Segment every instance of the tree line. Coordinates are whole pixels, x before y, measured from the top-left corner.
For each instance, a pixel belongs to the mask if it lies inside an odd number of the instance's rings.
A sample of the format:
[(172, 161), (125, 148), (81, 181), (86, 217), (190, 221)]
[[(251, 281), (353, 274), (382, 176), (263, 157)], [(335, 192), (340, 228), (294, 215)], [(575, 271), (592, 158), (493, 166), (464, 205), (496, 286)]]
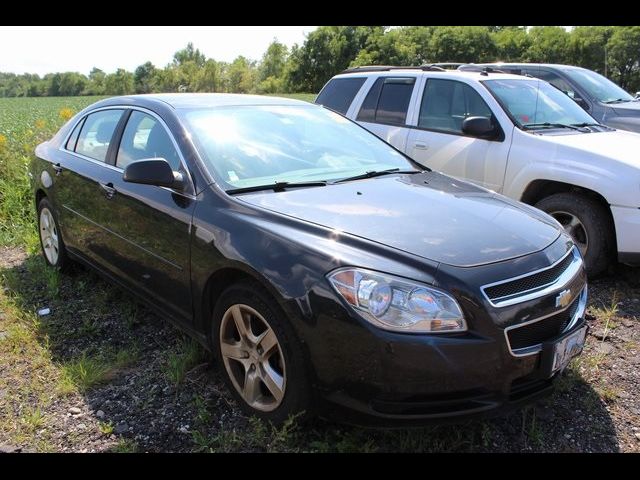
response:
[(267, 93), (318, 92), (330, 77), (348, 67), (363, 65), (420, 65), (439, 62), (468, 62), (511, 61), (557, 63), (578, 65), (604, 74), (628, 91), (640, 91), (640, 26), (580, 26), (568, 31), (561, 27), (485, 26), (414, 26), (391, 28), (383, 26), (322, 26), (309, 33), (302, 45), (295, 44), (290, 48), (274, 39), (258, 62), (239, 55), (233, 62), (223, 62), (208, 58), (191, 43), (174, 54), (173, 60), (162, 69), (148, 61), (131, 72), (121, 68), (111, 74), (94, 67), (88, 76), (75, 72), (51, 73), (47, 75), (0, 73), (0, 97), (41, 96), (112, 95), (159, 92), (210, 92)]

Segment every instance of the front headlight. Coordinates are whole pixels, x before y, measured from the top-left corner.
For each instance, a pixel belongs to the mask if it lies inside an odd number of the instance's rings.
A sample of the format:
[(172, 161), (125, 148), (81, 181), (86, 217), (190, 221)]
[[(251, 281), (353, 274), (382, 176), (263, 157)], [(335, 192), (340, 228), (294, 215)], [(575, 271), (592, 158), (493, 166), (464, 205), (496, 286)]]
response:
[(327, 278), (340, 296), (366, 320), (381, 328), (400, 332), (427, 333), (462, 332), (468, 329), (460, 308), (455, 299), (447, 293), (429, 286), (390, 275), (374, 272), (359, 268), (342, 268), (328, 274)]

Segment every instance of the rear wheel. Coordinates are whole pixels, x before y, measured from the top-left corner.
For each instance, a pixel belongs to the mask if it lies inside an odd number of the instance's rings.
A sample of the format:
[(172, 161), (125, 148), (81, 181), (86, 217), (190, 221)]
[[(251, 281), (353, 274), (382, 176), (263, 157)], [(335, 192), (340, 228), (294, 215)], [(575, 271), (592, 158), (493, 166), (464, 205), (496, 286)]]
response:
[(571, 236), (578, 247), (584, 259), (588, 275), (593, 277), (603, 272), (608, 266), (611, 259), (612, 244), (613, 240), (612, 233), (612, 227), (607, 210), (601, 203), (587, 196), (576, 193), (565, 192), (552, 195), (541, 200), (535, 206), (549, 214), (562, 224), (566, 232)]
[(245, 412), (280, 425), (290, 416), (309, 412), (311, 393), (302, 350), (288, 319), (276, 303), (261, 286), (252, 282), (245, 282), (230, 287), (223, 293), (213, 312), (212, 332), (213, 350), (225, 382)]
[(38, 226), (40, 242), (44, 257), (47, 264), (62, 271), (68, 269), (69, 261), (64, 243), (61, 236), (56, 215), (52, 206), (47, 198), (43, 198), (38, 205)]

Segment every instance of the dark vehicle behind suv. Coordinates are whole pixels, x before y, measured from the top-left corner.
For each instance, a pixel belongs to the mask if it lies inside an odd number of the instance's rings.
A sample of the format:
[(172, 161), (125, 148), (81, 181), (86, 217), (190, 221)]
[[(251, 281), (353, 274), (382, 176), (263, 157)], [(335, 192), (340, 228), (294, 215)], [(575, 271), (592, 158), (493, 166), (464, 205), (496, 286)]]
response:
[(220, 94), (179, 94), (115, 97), (98, 102), (79, 113), (50, 140), (38, 146), (31, 171), (41, 244), (47, 263), (55, 268), (65, 268), (71, 259), (89, 265), (127, 289), (212, 350), (228, 386), (245, 412), (279, 423), (298, 411), (317, 412), (359, 424), (369, 417), (387, 423), (484, 413), (529, 402), (550, 390), (553, 380), (581, 349), (585, 338), (586, 276), (579, 250), (557, 222), (542, 212), (486, 190), (426, 169), (356, 124), (322, 107), (290, 99)]
[(529, 75), (546, 81), (558, 88), (570, 97), (600, 123), (616, 128), (640, 133), (640, 101), (610, 80), (594, 71), (574, 66), (555, 64), (514, 63), (486, 63), (461, 65), (458, 70), (470, 70), (489, 67), (508, 73), (523, 75)]

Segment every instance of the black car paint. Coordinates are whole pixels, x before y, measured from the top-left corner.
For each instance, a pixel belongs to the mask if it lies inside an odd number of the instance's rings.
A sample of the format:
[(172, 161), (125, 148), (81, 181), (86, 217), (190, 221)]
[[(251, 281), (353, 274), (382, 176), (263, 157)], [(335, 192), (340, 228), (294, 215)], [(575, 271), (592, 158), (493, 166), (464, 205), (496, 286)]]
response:
[[(52, 140), (38, 146), (31, 172), (37, 199), (46, 194), (58, 212), (62, 237), (72, 257), (91, 265), (147, 302), (153, 309), (193, 335), (207, 348), (212, 302), (229, 283), (244, 276), (258, 281), (272, 294), (290, 320), (309, 359), (307, 367), (323, 405), (341, 405), (383, 422), (473, 413), (508, 406), (514, 382), (544, 382), (545, 388), (533, 388), (531, 396), (547, 391), (548, 381), (539, 368), (539, 355), (519, 359), (509, 355), (502, 327), (553, 310), (553, 297), (539, 299), (497, 310), (481, 296), (479, 286), (551, 265), (571, 248), (571, 240), (555, 226), (532, 209), (519, 215), (531, 217), (530, 227), (539, 231), (545, 240), (535, 244), (521, 236), (512, 239), (524, 247), (505, 256), (485, 255), (473, 260), (476, 244), (487, 245), (501, 235), (478, 228), (469, 234), (488, 238), (446, 237), (459, 261), (434, 253), (435, 259), (422, 247), (418, 256), (409, 245), (394, 245), (391, 237), (382, 242), (375, 238), (389, 228), (384, 215), (376, 217), (377, 228), (348, 231), (358, 224), (353, 214), (320, 215), (311, 220), (301, 211), (290, 211), (281, 206), (289, 201), (302, 201), (307, 194), (317, 204), (324, 194), (337, 204), (359, 197), (380, 207), (383, 198), (392, 199), (394, 206), (402, 206), (403, 192), (411, 192), (405, 200), (416, 202), (414, 191), (438, 192), (454, 202), (478, 196), (477, 209), (489, 200), (497, 215), (502, 208), (513, 212), (515, 203), (498, 198), (475, 186), (435, 173), (403, 174), (318, 188), (228, 196), (209, 175), (174, 109), (160, 98), (141, 96), (108, 99), (90, 106), (69, 122)], [(109, 153), (106, 166), (66, 151), (62, 146), (75, 122), (91, 110), (118, 106), (141, 108), (162, 118), (171, 132), (185, 161), (183, 173), (188, 180), (185, 191), (123, 182), (121, 170), (113, 167), (115, 150)], [(340, 266), (361, 266), (444, 288), (455, 295), (469, 324), (469, 332), (437, 335), (414, 335), (381, 330), (359, 317), (336, 295), (324, 275)], [(448, 228), (441, 210), (423, 229)], [(390, 414), (408, 402), (416, 403), (415, 414)], [(439, 412), (423, 406), (452, 400), (454, 406)], [(462, 406), (471, 396), (492, 396), (471, 408)], [(53, 186), (45, 189), (40, 180), (43, 170), (53, 177)], [(326, 415), (338, 415), (339, 410), (325, 407)], [(101, 184), (116, 189), (111, 198)], [(428, 220), (426, 215), (406, 221)], [(57, 177), (54, 165), (64, 168)], [(376, 410), (376, 402), (387, 405)]]

